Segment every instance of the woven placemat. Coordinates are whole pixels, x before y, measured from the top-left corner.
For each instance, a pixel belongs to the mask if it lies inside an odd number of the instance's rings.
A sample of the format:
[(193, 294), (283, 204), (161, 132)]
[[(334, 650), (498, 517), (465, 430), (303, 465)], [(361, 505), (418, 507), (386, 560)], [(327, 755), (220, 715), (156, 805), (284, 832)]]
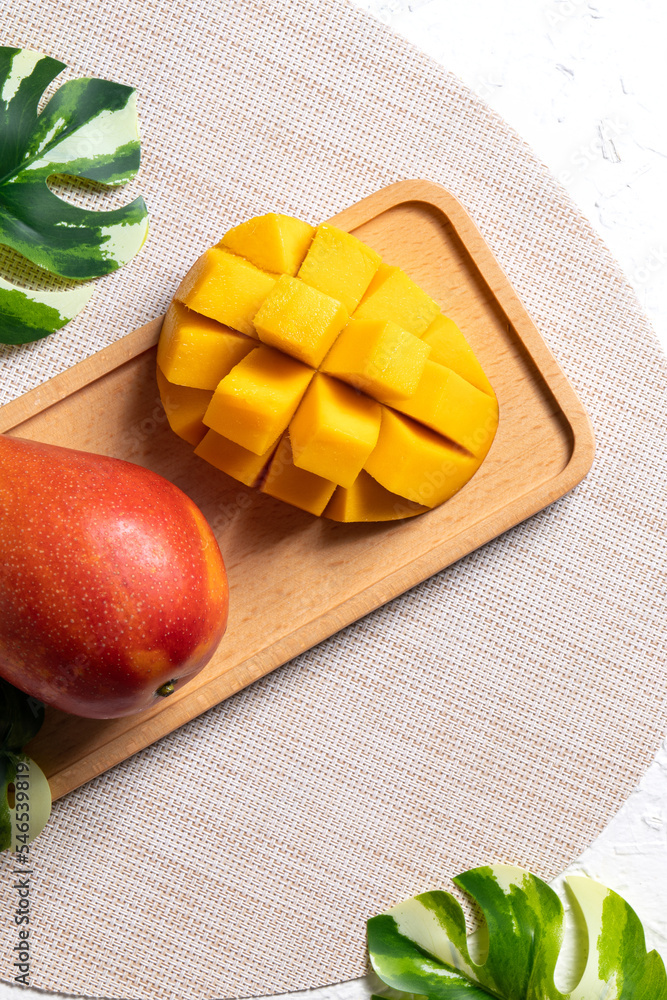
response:
[[(137, 184), (106, 199), (111, 204), (143, 192), (153, 218), (149, 245), (129, 268), (103, 281), (89, 309), (63, 332), (42, 343), (1, 353), (1, 401), (9, 400), (162, 312), (184, 271), (226, 228), (251, 215), (274, 209), (318, 221), (399, 178), (424, 177), (445, 184), (468, 208), (590, 411), (598, 440), (597, 460), (585, 483), (552, 507), (62, 801), (32, 852), (31, 983), (68, 992), (126, 998), (219, 998), (291, 990), (360, 975), (365, 969), (364, 920), (384, 906), (425, 888), (446, 885), (451, 874), (485, 861), (518, 862), (549, 878), (558, 872), (601, 830), (649, 762), (667, 723), (664, 664), (667, 557), (667, 371), (664, 359), (628, 285), (594, 232), (519, 138), (462, 84), (365, 15), (336, 0), (240, 2), (181, 0), (178, 4), (8, 0), (0, 15), (4, 43), (31, 46), (64, 59), (76, 75), (99, 75), (137, 85), (145, 156)], [(15, 898), (11, 857), (0, 861), (0, 973), (11, 980)]]

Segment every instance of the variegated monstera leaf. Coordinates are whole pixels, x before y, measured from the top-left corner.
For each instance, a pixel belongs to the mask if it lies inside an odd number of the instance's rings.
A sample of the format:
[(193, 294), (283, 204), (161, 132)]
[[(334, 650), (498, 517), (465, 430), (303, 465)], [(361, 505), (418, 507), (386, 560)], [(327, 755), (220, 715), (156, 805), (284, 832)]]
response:
[(488, 1000), (489, 996), (504, 1000), (667, 1000), (667, 979), (663, 962), (655, 951), (647, 953), (642, 925), (634, 911), (620, 896), (590, 879), (575, 876), (566, 880), (586, 931), (576, 943), (580, 951), (576, 985), (564, 994), (555, 986), (554, 975), (563, 939), (563, 910), (559, 897), (546, 883), (522, 869), (506, 866), (475, 868), (452, 880), (475, 900), (483, 914), (485, 922), (476, 941), (478, 964), (471, 956), (464, 915), (457, 900), (447, 892), (427, 892), (398, 905), (368, 922), (369, 951), (373, 968), (381, 980), (393, 989), (435, 1000)]
[[(82, 178), (105, 185), (121, 185), (135, 176), (139, 166), (140, 150), (136, 112), (136, 94), (132, 88), (104, 80), (88, 78), (67, 81), (54, 94), (39, 114), (37, 109), (47, 87), (65, 67), (64, 63), (31, 50), (0, 46), (0, 242), (37, 266), (31, 269), (29, 282), (19, 287), (4, 278), (0, 278), (0, 342), (21, 343), (36, 340), (60, 328), (82, 309), (91, 296), (95, 286), (78, 284), (109, 273), (131, 260), (147, 238), (147, 207), (141, 197), (118, 209), (97, 212), (68, 202), (49, 189), (47, 181), (56, 176)], [(40, 279), (40, 275), (74, 280), (56, 283)]]
[[(0, 677), (0, 851), (10, 849), (24, 856), (30, 842), (39, 834), (47, 822), (51, 809), (51, 794), (47, 779), (37, 764), (22, 752), (23, 746), (33, 738), (41, 727), (44, 717), (44, 706)], [(10, 803), (10, 787), (13, 791)]]

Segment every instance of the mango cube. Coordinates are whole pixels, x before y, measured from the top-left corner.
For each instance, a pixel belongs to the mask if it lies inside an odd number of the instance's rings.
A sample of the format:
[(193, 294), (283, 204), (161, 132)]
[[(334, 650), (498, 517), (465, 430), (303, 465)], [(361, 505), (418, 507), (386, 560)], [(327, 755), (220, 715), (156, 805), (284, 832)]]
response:
[(347, 322), (349, 316), (340, 302), (295, 278), (285, 274), (280, 277), (256, 314), (254, 322), (256, 331), (261, 341), (286, 353), (313, 367), (318, 367), (336, 338)]
[(477, 389), (450, 369), (429, 360), (425, 365), (421, 381), (412, 398), (393, 401), (393, 406), (399, 411), (412, 417), (476, 455), (485, 454), (495, 434), (498, 422), (498, 408), (496, 399)]
[(362, 471), (349, 489), (338, 486), (324, 512), (324, 516), (338, 522), (379, 521), (398, 520), (426, 512), (429, 508), (411, 501), (402, 496), (389, 492), (366, 472)]
[(203, 422), (203, 418), (212, 397), (212, 392), (199, 389), (170, 384), (158, 366), (156, 374), (159, 392), (168, 422), (171, 428), (177, 435), (193, 445), (197, 445), (206, 433), (207, 429)]
[(256, 342), (214, 321), (190, 310), (174, 300), (170, 306), (164, 320), (158, 348), (158, 364), (166, 378), (174, 384), (213, 391), (224, 376), (256, 346)]
[(365, 470), (386, 489), (419, 504), (432, 508), (450, 497), (466, 483), (480, 464), (480, 460), (448, 444), (438, 435), (419, 424), (387, 408), (383, 408), (380, 432), (376, 447), (366, 463)]
[(263, 216), (251, 219), (229, 230), (218, 244), (243, 257), (262, 270), (281, 274), (296, 275), (315, 234), (315, 227), (298, 219), (283, 214), (269, 213)]
[(481, 391), (491, 395), (495, 395), (489, 381), (462, 332), (452, 319), (440, 314), (433, 321), (421, 339), (431, 347), (430, 360), (449, 368)]
[(213, 247), (198, 259), (180, 284), (175, 294), (177, 300), (191, 309), (249, 336), (255, 336), (253, 321), (256, 313), (275, 283), (277, 275), (267, 273), (240, 257), (224, 249)]
[(417, 338), (390, 321), (373, 321), (352, 319), (334, 344), (321, 366), (321, 370), (344, 380), (357, 388), (381, 399), (387, 397), (407, 399), (415, 392), (422, 376), (425, 364), (430, 352), (430, 347)]
[(269, 466), (266, 477), (261, 487), (263, 493), (284, 501), (312, 514), (319, 515), (323, 512), (336, 487), (336, 484), (310, 472), (299, 468), (294, 465), (289, 437), (286, 435), (281, 441)]
[(355, 311), (354, 316), (359, 319), (392, 321), (415, 336), (421, 337), (440, 311), (437, 304), (399, 268), (382, 264), (370, 285), (360, 304)]
[(274, 451), (274, 446), (263, 454), (259, 456), (212, 430), (208, 429), (205, 435), (195, 449), (195, 454), (226, 474), (250, 487), (256, 486)]
[(376, 444), (379, 432), (381, 409), (379, 404), (334, 379), (318, 373), (311, 383), (289, 427), (289, 433), (295, 466), (330, 480), (341, 486), (351, 487)]
[(314, 373), (312, 369), (266, 346), (260, 346), (247, 355), (219, 384), (204, 415), (204, 423), (223, 436), (259, 456), (264, 454), (286, 429)]
[(350, 315), (356, 307), (381, 263), (381, 257), (355, 237), (329, 224), (318, 225), (314, 238), (298, 273), (301, 280), (340, 301)]

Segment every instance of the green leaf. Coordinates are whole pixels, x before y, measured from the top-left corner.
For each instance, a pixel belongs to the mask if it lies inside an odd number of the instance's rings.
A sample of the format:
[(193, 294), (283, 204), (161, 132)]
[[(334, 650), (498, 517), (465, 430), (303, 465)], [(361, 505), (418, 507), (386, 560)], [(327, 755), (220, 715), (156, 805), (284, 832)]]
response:
[(17, 287), (0, 277), (0, 342), (11, 344), (19, 344), (31, 342), (42, 338), (63, 327), (83, 309), (94, 293), (94, 285), (88, 284), (68, 289), (44, 291)]
[[(141, 197), (118, 209), (99, 212), (73, 205), (59, 197), (47, 185), (49, 178), (64, 175), (113, 186), (125, 183), (136, 175), (140, 160), (135, 91), (130, 87), (99, 79), (87, 78), (67, 81), (56, 91), (39, 115), (38, 105), (47, 87), (65, 67), (63, 63), (31, 50), (0, 46), (0, 242), (51, 274), (83, 282), (112, 272), (129, 261), (145, 243), (148, 225), (147, 208)], [(37, 339), (64, 325), (84, 306), (92, 294), (93, 288), (31, 289), (2, 281), (0, 288), (0, 342), (22, 343)]]
[[(51, 795), (47, 779), (37, 764), (21, 752), (22, 747), (37, 734), (44, 720), (44, 705), (0, 677), (0, 850), (16, 849), (32, 841), (45, 826), (51, 811)], [(10, 786), (14, 786), (14, 801), (10, 806), (9, 795)], [(22, 800), (16, 797), (19, 792)]]
[(553, 980), (563, 936), (563, 908), (557, 895), (546, 883), (522, 869), (500, 865), (473, 869), (453, 879), (480, 906), (484, 919), (483, 935), (488, 949), (485, 959), (478, 964), (471, 958), (464, 914), (455, 898), (447, 892), (427, 892), (398, 905), (367, 922), (370, 959), (378, 978), (394, 989), (438, 1000), (458, 1000), (493, 997), (505, 1000), (660, 1000), (667, 1000), (667, 978), (662, 960), (655, 952), (647, 953), (642, 925), (633, 910), (619, 895), (587, 878), (566, 879), (588, 933), (588, 960), (579, 982), (571, 993), (561, 993)]
[(571, 877), (566, 880), (588, 929), (590, 952), (582, 978), (570, 995), (572, 1000), (594, 1000), (598, 997), (640, 1000), (665, 1000), (667, 996), (667, 979), (662, 958), (654, 951), (646, 952), (644, 932), (640, 920), (632, 908), (618, 895), (592, 880), (580, 877)]
[(9, 849), (12, 843), (12, 816), (8, 799), (9, 786), (13, 783), (16, 773), (16, 757), (12, 754), (0, 752), (0, 852)]
[(104, 80), (88, 78), (68, 81), (55, 93), (39, 116), (36, 109), (47, 85), (64, 69), (64, 64), (33, 51), (0, 46), (0, 242), (14, 248), (37, 265), (66, 278), (88, 279), (109, 273), (131, 259), (145, 240), (147, 212), (142, 198), (117, 210), (96, 212), (69, 204), (48, 189), (47, 178), (64, 174), (114, 185), (123, 183), (135, 176), (139, 167), (140, 151), (136, 114), (136, 93), (132, 88)]
[[(0, 850), (23, 851), (45, 827), (51, 812), (52, 803), (50, 790), (47, 779), (36, 763), (24, 754), (17, 754), (7, 751), (0, 751)], [(13, 802), (10, 806), (9, 797), (10, 784), (14, 786)]]
[(18, 752), (37, 734), (44, 720), (44, 705), (39, 701), (16, 688), (4, 679), (0, 678), (0, 752), (4, 750)]

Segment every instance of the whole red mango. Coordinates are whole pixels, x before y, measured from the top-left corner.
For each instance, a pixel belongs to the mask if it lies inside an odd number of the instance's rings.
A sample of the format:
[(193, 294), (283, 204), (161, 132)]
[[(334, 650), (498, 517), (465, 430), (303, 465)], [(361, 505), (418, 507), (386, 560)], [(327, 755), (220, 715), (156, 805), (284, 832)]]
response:
[(126, 461), (0, 435), (0, 674), (17, 687), (48, 704), (77, 715), (98, 718), (118, 717), (148, 709), (207, 664), (225, 631), (228, 606), (228, 583), (218, 544), (201, 512), (188, 496), (161, 476)]

